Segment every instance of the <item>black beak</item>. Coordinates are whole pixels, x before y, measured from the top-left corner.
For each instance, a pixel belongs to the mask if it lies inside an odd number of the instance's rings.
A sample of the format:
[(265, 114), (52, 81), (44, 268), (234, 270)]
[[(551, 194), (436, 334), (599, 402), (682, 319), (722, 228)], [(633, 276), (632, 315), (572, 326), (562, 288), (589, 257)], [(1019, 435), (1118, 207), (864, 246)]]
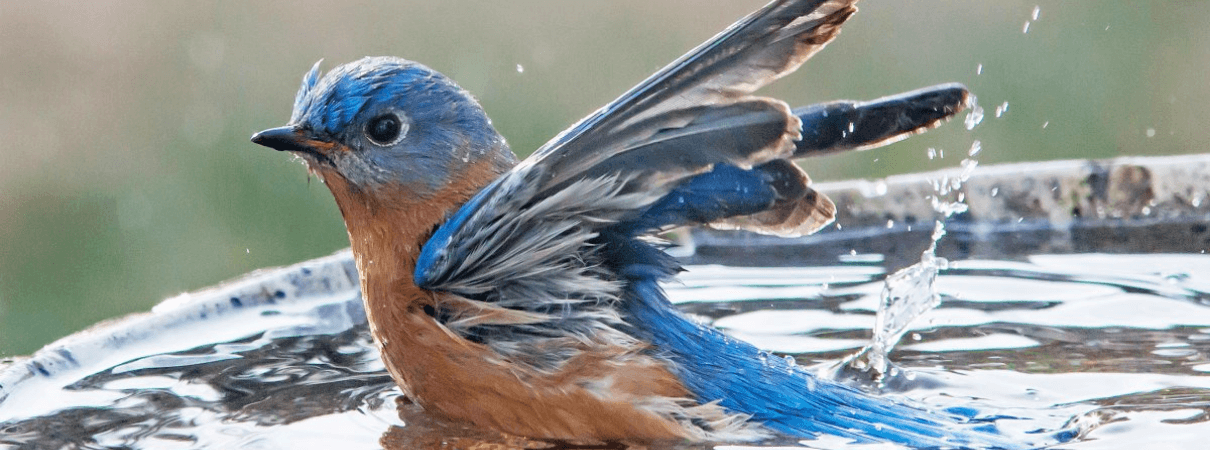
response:
[(257, 144), (281, 151), (289, 151), (311, 153), (316, 153), (313, 139), (310, 138), (302, 131), (293, 127), (288, 126), (284, 127), (273, 128), (262, 131), (253, 135), (251, 141)]

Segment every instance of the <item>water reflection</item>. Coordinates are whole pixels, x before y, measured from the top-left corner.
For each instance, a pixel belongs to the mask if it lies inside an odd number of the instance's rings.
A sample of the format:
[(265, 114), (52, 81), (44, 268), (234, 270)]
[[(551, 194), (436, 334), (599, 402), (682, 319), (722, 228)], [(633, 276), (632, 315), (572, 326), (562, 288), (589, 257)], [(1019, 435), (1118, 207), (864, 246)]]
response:
[[(287, 436), (279, 431), (266, 433), (266, 427), (290, 426), (333, 414), (373, 417), (381, 409), (393, 409), (393, 400), (399, 395), (369, 339), (368, 328), (363, 324), (338, 334), (269, 339), (260, 335), (232, 342), (205, 346), (167, 355), (155, 355), (137, 360), (139, 367), (132, 368), (127, 364), (88, 376), (64, 388), (70, 391), (104, 391), (121, 394), (111, 405), (74, 407), (5, 425), (6, 439), (36, 448), (98, 447), (174, 447), (178, 444), (240, 447)], [(310, 422), (305, 427), (317, 430), (328, 440), (341, 423)], [(398, 421), (394, 419), (373, 424), (379, 428)]]

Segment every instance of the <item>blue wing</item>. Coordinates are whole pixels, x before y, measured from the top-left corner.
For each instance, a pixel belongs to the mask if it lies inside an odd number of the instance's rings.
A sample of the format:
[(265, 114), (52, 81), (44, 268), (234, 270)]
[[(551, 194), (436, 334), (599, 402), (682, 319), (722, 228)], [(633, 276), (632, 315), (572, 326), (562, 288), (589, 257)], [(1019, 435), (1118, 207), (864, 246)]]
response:
[(789, 236), (807, 235), (833, 220), (834, 204), (810, 188), (808, 175), (787, 159), (889, 142), (936, 124), (965, 107), (969, 94), (960, 86), (944, 86), (866, 103), (834, 102), (793, 111), (781, 101), (750, 95), (756, 89), (793, 70), (837, 35), (840, 25), (854, 13), (853, 0), (777, 1), (745, 18), (552, 140), (531, 156), (478, 193), (441, 225), (424, 245), (413, 273), (418, 287), (448, 292), (529, 314), (498, 327), (477, 320), (477, 330), (460, 330), (467, 334), (491, 334), (501, 349), (511, 349), (524, 340), (567, 332), (589, 335), (603, 323), (621, 323), (614, 305), (623, 287), (602, 259), (600, 235), (604, 232), (636, 236), (679, 225), (703, 225)]
[[(582, 245), (603, 225), (632, 218), (687, 179), (711, 171), (717, 163), (744, 169), (791, 156), (801, 135), (801, 122), (782, 101), (749, 95), (754, 90), (795, 69), (837, 35), (840, 25), (855, 12), (854, 0), (813, 0), (809, 1), (776, 1), (747, 17), (674, 62), (605, 107), (565, 131), (477, 195), (444, 224), (424, 246), (415, 270), (415, 281), (423, 287), (472, 295), (499, 288), (502, 282), (523, 291), (546, 290), (545, 284), (576, 285), (591, 281), (565, 269), (576, 261), (540, 260), (534, 256), (578, 254)], [(811, 231), (824, 223), (811, 223), (801, 229)], [(553, 273), (570, 275), (556, 280), (549, 278)]]
[[(880, 400), (841, 386), (816, 380), (800, 369), (754, 365), (762, 352), (685, 319), (665, 300), (656, 283), (679, 272), (676, 262), (642, 239), (650, 233), (679, 225), (704, 225), (791, 236), (810, 234), (833, 219), (833, 203), (809, 187), (809, 177), (789, 159), (882, 145), (925, 130), (965, 108), (970, 94), (959, 85), (944, 85), (867, 102), (832, 102), (794, 110), (774, 99), (751, 96), (752, 91), (793, 70), (835, 37), (841, 24), (855, 11), (852, 0), (778, 1), (744, 19), (553, 139), (529, 158), (478, 193), (433, 233), (418, 258), (413, 280), (423, 288), (453, 293), (484, 306), (522, 312), (501, 322), (478, 318), (451, 329), (516, 361), (550, 373), (568, 360), (585, 337), (614, 332), (652, 344), (675, 359), (686, 386), (703, 402), (718, 401), (729, 410), (747, 414), (777, 430), (798, 435), (826, 433), (920, 444), (943, 442), (949, 421), (931, 419), (926, 412)], [(807, 382), (820, 386), (783, 396), (776, 390)], [(743, 383), (746, 376), (758, 376), (757, 387)]]
[[(696, 163), (693, 171), (710, 170), (686, 176), (665, 175), (661, 186), (650, 189), (637, 205), (618, 211), (602, 206), (584, 217), (590, 220), (583, 224), (594, 229), (611, 220), (625, 223), (619, 227), (638, 234), (683, 225), (708, 225), (718, 228), (734, 228), (790, 236), (808, 234), (831, 221), (834, 207), (828, 199), (809, 188), (809, 177), (786, 159), (776, 159), (744, 169), (742, 162), (722, 159), (711, 163)], [(498, 265), (505, 254), (521, 255), (515, 244), (541, 242), (522, 237), (505, 246), (500, 241), (500, 217), (510, 213), (503, 204), (524, 205), (551, 198), (551, 193), (538, 194), (543, 166), (532, 158), (484, 190), (458, 210), (426, 243), (416, 269), (415, 280), (423, 287), (449, 290), (468, 294), (484, 292), (500, 281), (500, 271), (487, 272), (488, 277), (471, 277), (469, 273), (484, 273), (475, 267)], [(972, 99), (966, 88), (958, 84), (944, 84), (864, 102), (836, 101), (794, 109), (793, 115), (801, 127), (790, 158), (811, 157), (852, 150), (863, 150), (889, 144), (932, 128), (964, 109)], [(680, 140), (661, 142), (666, 157), (655, 161), (642, 159), (646, 153), (616, 155), (582, 172), (578, 178), (640, 176), (655, 178), (664, 173), (653, 169), (663, 163), (710, 160), (708, 148), (730, 145), (741, 147), (754, 136), (784, 121), (767, 115), (765, 121), (751, 119), (728, 130), (733, 136), (748, 135), (747, 139), (737, 143), (702, 130), (693, 136), (694, 129), (682, 128)], [(480, 278), (491, 283), (459, 291), (454, 281), (469, 278)], [(482, 251), (488, 238), (495, 238), (495, 254)], [(559, 251), (575, 251), (576, 245), (565, 245)], [(600, 197), (603, 191), (586, 193), (591, 198)], [(700, 141), (699, 145), (689, 145), (690, 138)], [(702, 127), (718, 133), (719, 127)], [(485, 221), (498, 226), (481, 227)]]

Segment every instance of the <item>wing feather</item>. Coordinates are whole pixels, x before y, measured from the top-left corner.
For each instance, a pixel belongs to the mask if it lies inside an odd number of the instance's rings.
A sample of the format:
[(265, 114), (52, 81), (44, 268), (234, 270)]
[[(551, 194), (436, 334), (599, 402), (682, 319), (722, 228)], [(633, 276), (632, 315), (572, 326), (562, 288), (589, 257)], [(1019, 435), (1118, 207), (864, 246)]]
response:
[[(743, 100), (749, 94), (797, 68), (836, 36), (840, 26), (856, 11), (855, 0), (815, 0), (811, 1), (777, 1), (750, 15), (666, 67), (617, 99), (551, 140), (519, 167), (523, 170), (541, 167), (545, 169), (539, 181), (541, 188), (566, 185), (567, 181), (582, 174), (602, 158), (600, 153), (611, 154), (618, 151), (616, 136), (627, 136), (634, 141), (640, 141), (662, 130), (650, 126), (648, 119), (671, 111), (706, 105), (724, 105)], [(782, 152), (798, 138), (798, 127), (790, 127), (784, 139), (763, 154)], [(683, 175), (698, 173), (701, 167), (685, 170)], [(726, 161), (747, 165), (765, 161)]]
[[(558, 258), (559, 269), (547, 268), (536, 255), (578, 254), (603, 226), (631, 217), (669, 192), (677, 182), (710, 170), (718, 163), (747, 168), (791, 155), (801, 134), (801, 122), (782, 101), (749, 96), (755, 90), (792, 71), (836, 36), (840, 26), (856, 11), (855, 0), (778, 0), (745, 18), (660, 71), (613, 102), (562, 133), (468, 202), (426, 242), (416, 266), (415, 281), (424, 288), (477, 295), (521, 279), (525, 291), (540, 298), (567, 297), (564, 287), (584, 279), (560, 279), (552, 274), (584, 273), (583, 269), (565, 270), (579, 263)], [(572, 291), (592, 297), (611, 297), (598, 282), (601, 292)], [(553, 226), (556, 232), (534, 231)]]
[(842, 151), (861, 150), (878, 147), (902, 140), (930, 129), (969, 107), (973, 102), (973, 97), (965, 87), (956, 83), (948, 83), (915, 90), (864, 102), (836, 101), (795, 109), (794, 113), (803, 123), (803, 137), (797, 143), (793, 158), (825, 155)]
[(782, 101), (751, 95), (755, 90), (792, 71), (836, 36), (840, 26), (854, 13), (853, 0), (778, 0), (744, 19), (655, 74), (613, 102), (569, 128), (484, 189), (450, 216), (424, 245), (416, 263), (413, 281), (422, 288), (453, 293), (460, 300), (441, 307), (450, 329), (472, 340), (477, 336), (502, 355), (546, 372), (556, 370), (577, 354), (590, 339), (605, 339), (615, 346), (639, 345), (615, 327), (622, 323), (618, 306), (628, 276), (650, 269), (664, 276), (674, 272), (676, 262), (626, 247), (633, 237), (678, 225), (693, 224), (787, 236), (807, 235), (832, 221), (836, 208), (828, 198), (810, 188), (810, 178), (789, 159), (847, 149), (872, 148), (922, 131), (966, 107), (969, 93), (958, 85), (941, 86), (862, 103), (832, 102), (793, 111)]

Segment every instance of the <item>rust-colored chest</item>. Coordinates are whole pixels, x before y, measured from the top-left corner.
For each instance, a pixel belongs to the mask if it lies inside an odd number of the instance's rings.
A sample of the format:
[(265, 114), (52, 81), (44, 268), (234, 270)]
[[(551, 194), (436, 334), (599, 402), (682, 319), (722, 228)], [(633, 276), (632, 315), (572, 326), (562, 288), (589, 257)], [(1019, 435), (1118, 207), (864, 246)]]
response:
[(569, 439), (658, 439), (687, 437), (682, 426), (659, 410), (669, 405), (687, 403), (688, 392), (661, 362), (642, 354), (639, 349), (586, 345), (583, 353), (554, 373), (545, 373), (514, 364), (485, 345), (469, 341), (451, 332), (429, 313), (442, 297), (455, 295), (424, 290), (414, 284), (412, 276), (421, 246), (444, 217), (497, 175), (487, 167), (469, 167), (464, 175), (432, 195), (418, 195), (405, 189), (358, 191), (339, 176), (324, 176), (344, 215), (358, 268), (370, 328), (389, 372), (409, 397), (429, 411), (445, 417), (468, 421), (478, 426), (530, 437)]

